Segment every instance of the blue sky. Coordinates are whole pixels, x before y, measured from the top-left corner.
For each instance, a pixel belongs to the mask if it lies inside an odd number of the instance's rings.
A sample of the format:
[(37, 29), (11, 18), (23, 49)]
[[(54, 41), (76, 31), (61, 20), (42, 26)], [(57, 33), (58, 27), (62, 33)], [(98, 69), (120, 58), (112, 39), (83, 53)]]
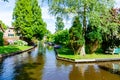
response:
[[(0, 0), (0, 20), (1, 20), (7, 25), (10, 27), (11, 27), (12, 17), (13, 9), (15, 5), (15, 0), (9, 0), (9, 2), (4, 2)], [(42, 9), (42, 15), (43, 19), (47, 24), (47, 29), (51, 31), (53, 34), (55, 31), (55, 18), (51, 15), (50, 15), (48, 11), (48, 6), (44, 3), (43, 5), (42, 3), (42, 6), (40, 2), (42, 0), (40, 0), (39, 1), (40, 4)], [(65, 21), (64, 19), (65, 25), (66, 25), (68, 26), (64, 28), (70, 27), (70, 25), (71, 21), (69, 20), (70, 21)], [(114, 6), (118, 8), (119, 6), (120, 8), (120, 0), (116, 0), (116, 5)]]

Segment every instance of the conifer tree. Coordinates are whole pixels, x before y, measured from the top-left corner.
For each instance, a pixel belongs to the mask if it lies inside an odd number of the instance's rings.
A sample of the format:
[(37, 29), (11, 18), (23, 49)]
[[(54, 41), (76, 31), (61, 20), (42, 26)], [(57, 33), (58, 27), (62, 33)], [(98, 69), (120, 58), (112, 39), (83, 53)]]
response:
[(41, 9), (39, 5), (38, 6), (38, 1), (36, 0), (16, 0), (16, 3), (13, 14), (13, 21), (14, 19), (13, 24), (15, 28), (15, 29), (17, 32), (19, 34), (23, 37), (29, 41), (32, 40), (33, 36), (34, 37), (41, 40), (44, 35), (46, 31), (46, 25), (43, 21), (41, 15), (42, 17), (41, 13)]
[(71, 47), (74, 52), (74, 54), (80, 54), (81, 52), (82, 47), (85, 41), (84, 39), (82, 26), (80, 22), (79, 17), (75, 17), (74, 22), (73, 20), (73, 24), (69, 31), (70, 39)]

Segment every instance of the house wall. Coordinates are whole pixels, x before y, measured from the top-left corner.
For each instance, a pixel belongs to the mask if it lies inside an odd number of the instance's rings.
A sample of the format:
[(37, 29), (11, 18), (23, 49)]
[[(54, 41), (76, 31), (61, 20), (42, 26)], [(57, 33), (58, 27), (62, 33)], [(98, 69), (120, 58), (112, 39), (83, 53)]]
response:
[(14, 42), (15, 40), (19, 40), (19, 36), (16, 35), (14, 28), (8, 28), (4, 33), (4, 37), (3, 35), (4, 40), (10, 43)]
[(4, 33), (4, 37), (15, 37), (16, 36), (15, 33), (14, 29), (8, 28)]

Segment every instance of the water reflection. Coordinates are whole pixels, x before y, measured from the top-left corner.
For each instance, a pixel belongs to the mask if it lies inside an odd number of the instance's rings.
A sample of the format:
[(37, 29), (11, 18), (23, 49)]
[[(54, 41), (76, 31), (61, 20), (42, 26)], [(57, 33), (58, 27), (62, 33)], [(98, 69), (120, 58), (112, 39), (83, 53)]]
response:
[(14, 72), (14, 65), (15, 67), (14, 62), (15, 64), (14, 60), (15, 62), (14, 58), (11, 57), (6, 59), (5, 60), (2, 64), (3, 65), (0, 65), (1, 66), (0, 69), (0, 80), (13, 80), (14, 76), (13, 74)]
[[(47, 49), (44, 44), (44, 47), (40, 46), (43, 48), (39, 49), (38, 47), (36, 48), (32, 51), (27, 53), (28, 52), (21, 54), (10, 57), (7, 58), (3, 60), (1, 60), (0, 65), (0, 80), (120, 80), (120, 74), (117, 74), (120, 70), (120, 62), (110, 62), (98, 63), (82, 64), (78, 63), (76, 64), (63, 61), (57, 60), (56, 61), (55, 53), (52, 47), (47, 46)], [(111, 69), (112, 71), (112, 72), (110, 71)], [(115, 73), (116, 71), (117, 73)]]
[(120, 64), (114, 63), (111, 65), (113, 66), (113, 70), (120, 71)]

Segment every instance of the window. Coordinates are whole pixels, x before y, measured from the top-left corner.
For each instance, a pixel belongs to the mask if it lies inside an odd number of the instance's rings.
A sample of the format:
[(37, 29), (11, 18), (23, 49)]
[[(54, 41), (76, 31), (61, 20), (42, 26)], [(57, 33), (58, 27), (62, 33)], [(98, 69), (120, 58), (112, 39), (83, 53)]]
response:
[(8, 34), (8, 36), (14, 36), (14, 34)]

